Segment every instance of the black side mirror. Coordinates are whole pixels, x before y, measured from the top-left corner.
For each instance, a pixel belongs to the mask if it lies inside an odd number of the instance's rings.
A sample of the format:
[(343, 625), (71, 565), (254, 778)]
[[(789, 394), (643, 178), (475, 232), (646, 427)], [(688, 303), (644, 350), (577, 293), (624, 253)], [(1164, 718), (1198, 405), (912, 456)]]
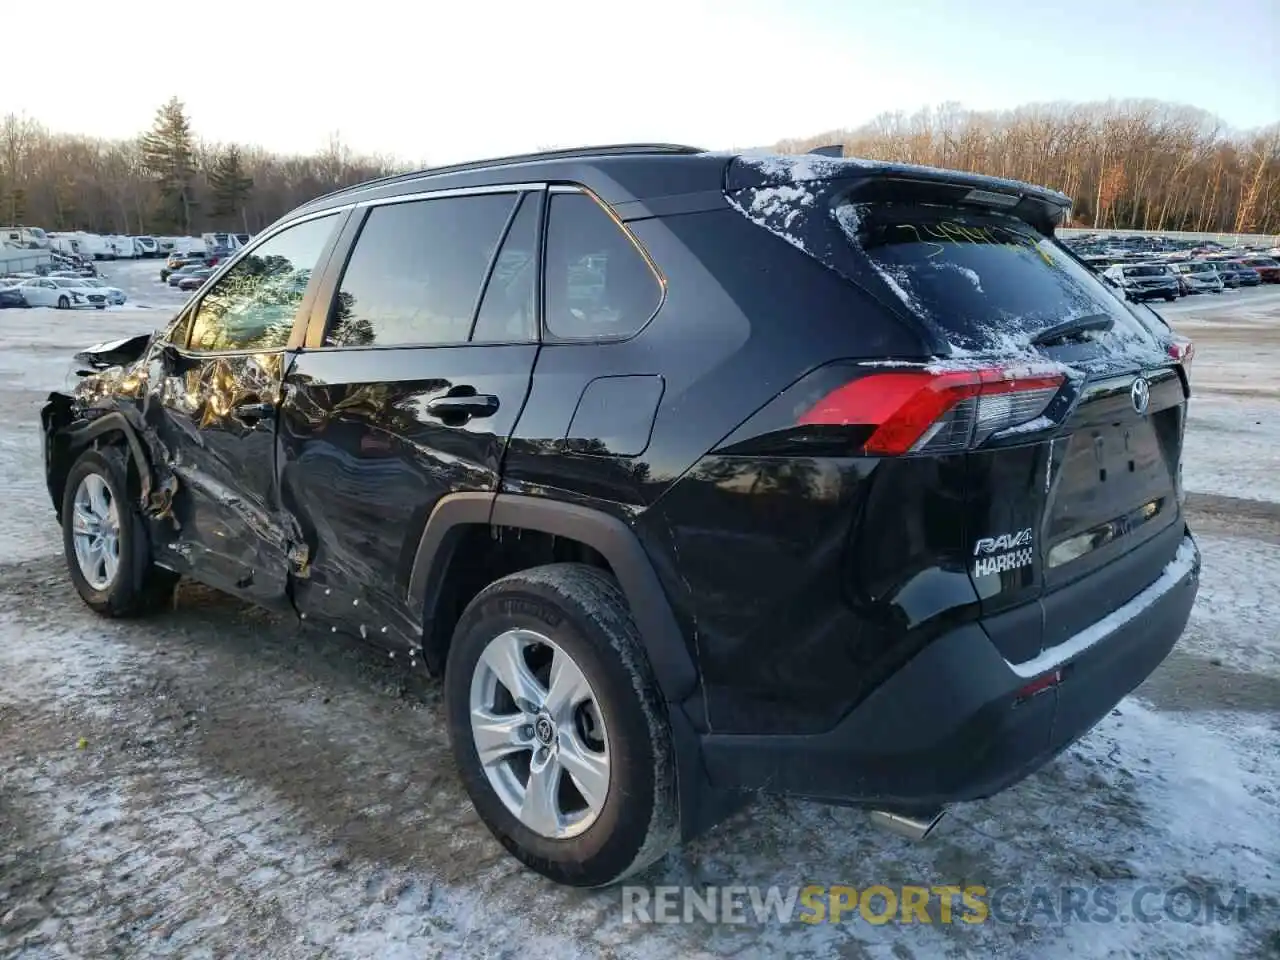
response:
[(196, 361), (185, 355), (173, 343), (165, 343), (160, 347), (159, 356), (163, 368), (168, 375), (174, 376), (183, 374), (196, 366)]

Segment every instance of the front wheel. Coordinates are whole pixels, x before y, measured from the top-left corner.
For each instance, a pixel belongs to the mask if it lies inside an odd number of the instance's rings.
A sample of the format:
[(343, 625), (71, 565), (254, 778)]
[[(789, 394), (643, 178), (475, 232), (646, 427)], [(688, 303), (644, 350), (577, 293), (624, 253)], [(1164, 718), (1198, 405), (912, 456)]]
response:
[(460, 775), (479, 816), (505, 848), (528, 867), (557, 882), (586, 888), (613, 883), (650, 865), (679, 839), (672, 740), (664, 706), (624, 595), (610, 575), (587, 565), (558, 563), (518, 572), (490, 584), (469, 603), (455, 630), (447, 662), (444, 690), (449, 735)]
[(126, 453), (118, 446), (86, 450), (71, 468), (64, 492), (62, 510), (64, 545), (71, 580), (85, 603), (97, 613), (114, 618), (136, 615), (163, 606), (172, 596), (178, 575), (152, 565), (149, 540), (142, 517), (128, 497), (128, 470)]
[(1177, 298), (1177, 295), (1170, 294), (1172, 295), (1166, 295), (1164, 299), (1168, 302), (1175, 302)]
[(69, 309), (70, 305), (69, 299), (65, 295), (58, 298), (57, 305), (57, 309)]

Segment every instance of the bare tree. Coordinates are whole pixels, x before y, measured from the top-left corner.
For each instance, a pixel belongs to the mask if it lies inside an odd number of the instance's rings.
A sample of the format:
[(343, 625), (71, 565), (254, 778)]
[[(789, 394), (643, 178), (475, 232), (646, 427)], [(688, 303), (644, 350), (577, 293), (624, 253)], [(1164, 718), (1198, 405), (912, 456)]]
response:
[[(777, 148), (797, 152), (819, 144), (842, 143), (849, 155), (956, 168), (1045, 184), (1074, 198), (1074, 223), (1156, 230), (1247, 231), (1280, 234), (1280, 124), (1248, 133), (1231, 133), (1220, 120), (1195, 107), (1144, 100), (1032, 104), (1007, 112), (968, 111), (951, 102), (911, 113), (884, 113), (863, 127), (781, 142)], [(392, 157), (357, 155), (334, 131), (315, 155), (280, 156), (249, 146), (239, 146), (239, 174), (253, 189), (235, 192), (236, 216), (227, 217), (228, 175), (218, 168), (234, 145), (203, 142), (192, 133), (190, 174), (176, 204), (168, 206), (154, 170), (149, 171), (141, 138), (109, 142), (49, 132), (28, 117), (0, 117), (0, 219), (63, 229), (88, 229), (101, 232), (159, 232), (176, 212), (194, 233), (234, 221), (253, 233), (298, 205), (326, 191), (409, 168)]]

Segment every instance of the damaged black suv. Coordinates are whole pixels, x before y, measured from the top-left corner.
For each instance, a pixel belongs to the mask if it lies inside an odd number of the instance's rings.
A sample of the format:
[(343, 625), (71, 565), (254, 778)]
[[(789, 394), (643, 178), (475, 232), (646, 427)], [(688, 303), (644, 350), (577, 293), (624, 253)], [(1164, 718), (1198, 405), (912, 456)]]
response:
[(956, 172), (821, 156), (750, 156), (641, 145), (556, 152), (443, 168), (366, 183), (313, 201), (274, 224), (216, 272), (164, 331), (85, 350), (74, 393), (52, 395), (43, 412), (47, 475), (75, 588), (93, 610), (120, 617), (160, 606), (182, 575), (381, 645), (411, 666), (443, 677), (446, 719), (462, 780), (485, 824), (523, 863), (561, 882), (597, 886), (643, 868), (756, 789), (863, 806), (921, 836), (946, 804), (989, 796), (1028, 775), (1079, 738), (1162, 661), (1184, 628), (1197, 590), (1200, 556), (1184, 521), (1180, 461), (1189, 391), (1187, 345), (1145, 323), (1054, 238), (1070, 200), (1045, 188)]

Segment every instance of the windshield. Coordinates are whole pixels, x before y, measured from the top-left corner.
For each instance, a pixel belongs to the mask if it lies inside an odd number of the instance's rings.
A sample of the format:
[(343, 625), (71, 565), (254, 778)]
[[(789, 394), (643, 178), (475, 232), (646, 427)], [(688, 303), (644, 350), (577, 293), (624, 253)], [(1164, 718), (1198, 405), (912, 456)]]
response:
[(1273, 267), (1280, 266), (1280, 263), (1274, 259), (1265, 257), (1260, 257), (1256, 258), (1252, 258), (1247, 262), (1250, 266), (1259, 267)]
[(45, 239), (47, 235), (43, 229), (34, 227), (27, 228), (29, 233), (34, 237), (40, 239)]
[(1053, 240), (1017, 218), (965, 209), (911, 203), (843, 204), (834, 213), (845, 234), (863, 252), (894, 293), (911, 309), (945, 329), (955, 347), (981, 350), (1015, 348), (1039, 332), (1067, 320), (1103, 313), (1116, 319), (1116, 330), (1137, 333), (1140, 326), (1091, 270), (1073, 258)]
[(54, 278), (54, 282), (57, 286), (67, 288), (83, 288), (84, 284), (82, 280), (67, 278)]
[(1166, 275), (1166, 267), (1159, 265), (1136, 265), (1122, 268), (1124, 275), (1130, 277), (1157, 277)]

